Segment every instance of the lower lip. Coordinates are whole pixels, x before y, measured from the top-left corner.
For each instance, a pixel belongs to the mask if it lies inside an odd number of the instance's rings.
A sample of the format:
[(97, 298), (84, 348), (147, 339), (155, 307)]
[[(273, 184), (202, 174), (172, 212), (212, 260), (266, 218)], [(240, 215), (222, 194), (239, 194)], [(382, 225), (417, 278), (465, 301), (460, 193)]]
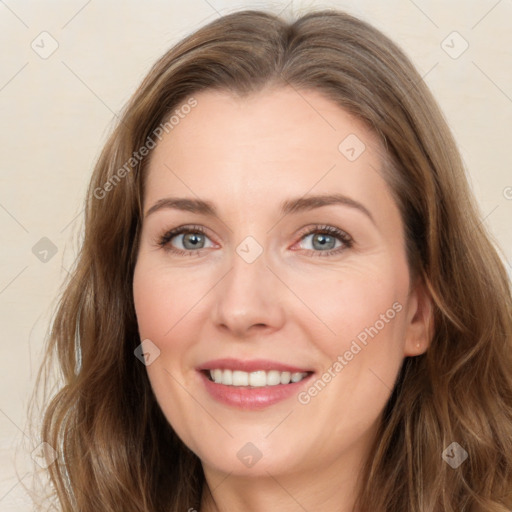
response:
[(310, 374), (299, 382), (282, 385), (282, 384), (277, 385), (251, 388), (245, 387), (237, 387), (229, 385), (218, 384), (210, 380), (203, 372), (199, 371), (199, 373), (209, 394), (216, 400), (224, 404), (241, 409), (250, 410), (256, 410), (265, 408), (296, 395), (299, 391), (311, 378), (315, 374)]

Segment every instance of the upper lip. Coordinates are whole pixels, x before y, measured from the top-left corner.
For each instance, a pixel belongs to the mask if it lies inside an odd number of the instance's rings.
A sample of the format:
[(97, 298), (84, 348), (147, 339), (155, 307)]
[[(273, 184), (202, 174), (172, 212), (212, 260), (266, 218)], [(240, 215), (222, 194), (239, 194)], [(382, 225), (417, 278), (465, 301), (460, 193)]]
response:
[(196, 368), (201, 371), (205, 370), (222, 369), (238, 370), (250, 373), (260, 370), (268, 371), (275, 370), (282, 372), (289, 372), (293, 373), (300, 372), (312, 372), (311, 369), (300, 368), (295, 366), (275, 361), (262, 359), (244, 360), (240, 360), (232, 358), (224, 358), (207, 361)]

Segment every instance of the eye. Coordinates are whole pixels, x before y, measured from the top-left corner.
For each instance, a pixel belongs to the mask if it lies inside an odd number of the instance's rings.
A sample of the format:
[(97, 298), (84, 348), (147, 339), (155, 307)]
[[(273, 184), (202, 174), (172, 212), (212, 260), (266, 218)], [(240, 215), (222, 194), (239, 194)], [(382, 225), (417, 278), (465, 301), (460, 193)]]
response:
[(345, 232), (333, 226), (317, 226), (310, 228), (303, 234), (299, 243), (301, 249), (315, 253), (314, 256), (327, 256), (339, 253), (353, 246), (353, 239)]
[[(353, 246), (353, 240), (347, 233), (333, 226), (312, 226), (302, 233), (300, 241), (298, 244), (300, 249), (308, 252), (315, 256), (327, 256), (340, 253)], [(162, 247), (166, 250), (179, 255), (198, 255), (204, 249), (215, 247), (215, 245), (207, 235), (203, 227), (199, 226), (182, 226), (168, 231), (159, 238), (158, 245)]]
[(158, 245), (172, 252), (179, 254), (187, 254), (196, 253), (202, 249), (213, 247), (213, 244), (201, 226), (182, 226), (166, 232), (158, 241)]

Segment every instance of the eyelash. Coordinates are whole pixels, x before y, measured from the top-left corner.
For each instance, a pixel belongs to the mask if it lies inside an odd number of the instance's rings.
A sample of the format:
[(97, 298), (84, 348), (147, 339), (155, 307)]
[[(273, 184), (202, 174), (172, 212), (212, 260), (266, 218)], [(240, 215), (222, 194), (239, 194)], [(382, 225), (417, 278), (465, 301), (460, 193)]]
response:
[[(354, 242), (352, 238), (345, 232), (333, 226), (323, 225), (317, 225), (307, 229), (306, 231), (301, 233), (300, 240), (311, 234), (324, 234), (332, 236), (338, 239), (343, 245), (335, 249), (320, 251), (302, 249), (309, 252), (314, 256), (324, 257), (334, 255), (352, 247)], [(183, 234), (201, 234), (207, 237), (208, 235), (202, 226), (181, 226), (167, 232), (159, 238), (158, 245), (168, 251), (181, 256), (195, 256), (201, 253), (203, 249), (193, 250), (184, 250), (173, 247), (169, 244), (174, 237)]]

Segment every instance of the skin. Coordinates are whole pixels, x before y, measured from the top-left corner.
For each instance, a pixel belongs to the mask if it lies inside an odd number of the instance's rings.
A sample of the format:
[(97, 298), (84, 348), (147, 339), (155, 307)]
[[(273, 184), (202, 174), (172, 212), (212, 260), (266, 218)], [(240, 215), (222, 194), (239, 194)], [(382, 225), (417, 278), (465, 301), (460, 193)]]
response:
[[(406, 256), (402, 221), (388, 186), (380, 174), (379, 141), (364, 125), (318, 92), (281, 88), (265, 90), (242, 99), (225, 92), (204, 91), (196, 95), (197, 106), (161, 140), (151, 154), (143, 203), (145, 214), (160, 199), (173, 196), (211, 201), (218, 211), (216, 216), (164, 207), (144, 217), (133, 290), (141, 340), (150, 339), (161, 352), (146, 370), (163, 413), (184, 443), (201, 458), (207, 482), (200, 511), (295, 511), (299, 509), (350, 512), (358, 486), (357, 475), (376, 435), (377, 426), (405, 356), (421, 355), (428, 347), (427, 328), (431, 320), (431, 303), (420, 283), (411, 282)], [(396, 303), (402, 308), (306, 406), (293, 397), (259, 411), (243, 410), (216, 402), (206, 391), (195, 367), (214, 358), (269, 359), (314, 370), (319, 378), (367, 327), (372, 326)], [(282, 201), (309, 195), (340, 193), (365, 206), (373, 219), (353, 206), (335, 204), (284, 215), (279, 210)], [(207, 233), (201, 250), (183, 246), (183, 235), (174, 237), (165, 248), (157, 243), (168, 230), (184, 225), (202, 226)], [(341, 251), (326, 256), (317, 236), (304, 234), (304, 227), (334, 226), (351, 235), (352, 247), (331, 238), (329, 248)], [(337, 146), (350, 134), (355, 134), (367, 147), (355, 161), (349, 161)], [(238, 255), (235, 248), (249, 235), (263, 248), (263, 253), (251, 264)], [(245, 467), (236, 454), (247, 442), (253, 443), (263, 456), (253, 467)], [(187, 255), (172, 253), (171, 248), (189, 250)]]

